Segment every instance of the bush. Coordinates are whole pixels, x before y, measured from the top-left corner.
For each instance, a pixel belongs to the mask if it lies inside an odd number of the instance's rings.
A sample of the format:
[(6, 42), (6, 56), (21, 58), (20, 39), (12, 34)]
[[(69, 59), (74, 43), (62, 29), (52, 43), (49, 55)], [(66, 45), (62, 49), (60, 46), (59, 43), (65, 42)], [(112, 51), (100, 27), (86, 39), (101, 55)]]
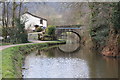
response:
[(54, 26), (48, 26), (46, 30), (46, 33), (49, 35), (54, 36), (55, 35), (55, 31), (56, 27)]
[[(48, 40), (56, 40), (56, 36), (55, 33), (56, 27), (54, 26), (48, 26), (46, 29), (46, 33), (43, 37), (44, 37)], [(47, 35), (51, 37), (46, 37), (45, 35)], [(51, 39), (48, 39), (49, 38)]]
[(37, 27), (36, 32), (40, 32), (44, 30), (40, 27)]

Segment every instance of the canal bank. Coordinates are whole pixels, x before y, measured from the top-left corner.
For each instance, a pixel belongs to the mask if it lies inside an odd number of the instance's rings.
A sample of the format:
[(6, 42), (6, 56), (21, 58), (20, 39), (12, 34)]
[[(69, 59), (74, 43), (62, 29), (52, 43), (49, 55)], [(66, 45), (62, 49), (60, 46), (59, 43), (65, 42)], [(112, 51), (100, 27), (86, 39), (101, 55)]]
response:
[(65, 44), (65, 41), (50, 41), (52, 42), (37, 43), (32, 44), (18, 45), (7, 48), (2, 50), (2, 78), (22, 78), (22, 66), (25, 55), (30, 52), (36, 49), (39, 49), (47, 47), (54, 45), (63, 44)]

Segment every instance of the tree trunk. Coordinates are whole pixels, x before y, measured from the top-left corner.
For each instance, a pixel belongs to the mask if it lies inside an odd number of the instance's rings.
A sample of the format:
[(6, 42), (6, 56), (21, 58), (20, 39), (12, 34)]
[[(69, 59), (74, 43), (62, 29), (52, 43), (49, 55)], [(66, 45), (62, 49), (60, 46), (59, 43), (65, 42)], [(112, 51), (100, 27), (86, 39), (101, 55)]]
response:
[(20, 2), (19, 7), (19, 20), (21, 15), (21, 14), (22, 2)]
[(5, 2), (3, 2), (3, 6), (2, 13), (2, 25), (4, 28), (5, 22), (4, 23), (5, 20)]
[(13, 29), (15, 26), (15, 22), (16, 10), (16, 2), (13, 2), (12, 13), (12, 25)]

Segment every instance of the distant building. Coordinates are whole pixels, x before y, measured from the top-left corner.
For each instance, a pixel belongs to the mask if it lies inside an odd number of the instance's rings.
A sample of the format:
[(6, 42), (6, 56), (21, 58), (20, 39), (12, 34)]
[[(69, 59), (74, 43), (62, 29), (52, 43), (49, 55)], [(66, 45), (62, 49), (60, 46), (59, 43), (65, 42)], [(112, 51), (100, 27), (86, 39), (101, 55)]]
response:
[(47, 27), (47, 19), (40, 17), (39, 17), (28, 12), (24, 13), (21, 17), (21, 19), (24, 23), (25, 21), (25, 29), (29, 31), (33, 31), (37, 28), (35, 27), (40, 27), (44, 29)]

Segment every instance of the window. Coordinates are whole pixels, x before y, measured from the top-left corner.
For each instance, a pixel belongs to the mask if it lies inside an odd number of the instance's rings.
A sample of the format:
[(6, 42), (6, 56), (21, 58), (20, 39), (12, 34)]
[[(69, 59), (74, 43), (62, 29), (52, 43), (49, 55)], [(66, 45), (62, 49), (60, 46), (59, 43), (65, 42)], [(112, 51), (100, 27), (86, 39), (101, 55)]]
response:
[(41, 18), (40, 23), (41, 24), (43, 24), (43, 20)]

